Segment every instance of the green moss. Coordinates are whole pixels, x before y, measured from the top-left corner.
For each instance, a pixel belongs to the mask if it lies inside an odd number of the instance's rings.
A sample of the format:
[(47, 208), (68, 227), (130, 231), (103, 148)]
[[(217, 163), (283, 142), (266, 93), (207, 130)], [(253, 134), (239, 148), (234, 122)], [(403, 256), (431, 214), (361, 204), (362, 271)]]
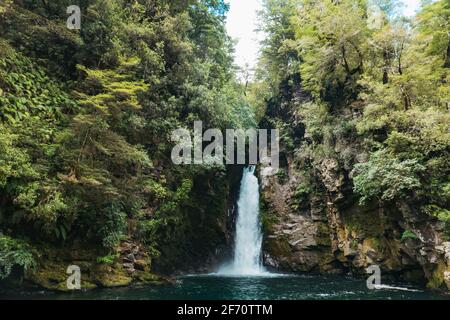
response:
[(374, 237), (370, 237), (366, 239), (371, 247), (378, 252), (382, 252), (383, 251), (383, 247), (379, 238)]
[(95, 247), (85, 246), (78, 243), (72, 247), (60, 248), (56, 248), (48, 245), (40, 246), (37, 250), (41, 253), (36, 268), (25, 273), (25, 279), (42, 287), (47, 289), (59, 291), (68, 291), (66, 282), (69, 276), (66, 272), (68, 265), (75, 265), (80, 267), (81, 275), (81, 289), (85, 290), (100, 287), (118, 287), (127, 286), (133, 283), (147, 283), (158, 284), (163, 282), (158, 276), (152, 273), (151, 266), (151, 259), (147, 258), (140, 259), (135, 262), (136, 272), (130, 273), (124, 268), (121, 263), (117, 262), (119, 255), (110, 255), (104, 256), (104, 251)]
[(147, 272), (137, 271), (135, 275), (132, 276), (140, 282), (140, 283), (151, 284), (160, 284), (164, 283), (160, 277), (149, 272)]
[(272, 234), (273, 232), (273, 227), (277, 222), (278, 224), (278, 217), (269, 210), (265, 201), (261, 199), (260, 206), (260, 217), (264, 235), (265, 234)]
[(445, 286), (444, 273), (446, 269), (444, 264), (443, 263), (439, 263), (437, 267), (434, 271), (431, 276), (428, 280), (427, 287), (431, 289), (444, 289)]
[(26, 273), (25, 278), (42, 287), (49, 289), (61, 291), (68, 291), (66, 283), (67, 279), (66, 270), (67, 266), (57, 262), (44, 262), (40, 261), (38, 269), (31, 270)]
[(341, 268), (338, 268), (335, 266), (336, 262), (336, 257), (331, 253), (327, 252), (322, 254), (321, 257), (319, 261), (319, 272), (327, 274), (334, 273), (334, 274), (342, 272)]
[(319, 245), (326, 246), (330, 246), (331, 244), (330, 233), (330, 229), (327, 223), (320, 223), (317, 225), (318, 231), (317, 230), (317, 235), (315, 238), (317, 244)]
[(351, 249), (356, 250), (358, 249), (358, 245), (359, 243), (358, 239), (355, 239), (355, 238), (351, 240), (350, 247)]
[(287, 241), (283, 239), (267, 239), (265, 242), (265, 251), (269, 253), (272, 256), (277, 258), (284, 257), (289, 257), (292, 253), (291, 247)]
[(384, 230), (384, 221), (380, 219), (379, 215), (377, 213), (377, 209), (378, 209), (375, 205), (371, 206), (367, 205), (356, 205), (345, 211), (343, 219), (345, 225), (347, 229), (351, 231), (355, 231), (358, 233), (363, 233), (367, 237), (373, 237), (378, 238), (383, 234)]
[(133, 282), (133, 278), (127, 274), (127, 273), (121, 266), (117, 265), (113, 267), (105, 265), (97, 265), (93, 268), (93, 272), (92, 276), (94, 280), (98, 284), (103, 287), (117, 287), (128, 286)]

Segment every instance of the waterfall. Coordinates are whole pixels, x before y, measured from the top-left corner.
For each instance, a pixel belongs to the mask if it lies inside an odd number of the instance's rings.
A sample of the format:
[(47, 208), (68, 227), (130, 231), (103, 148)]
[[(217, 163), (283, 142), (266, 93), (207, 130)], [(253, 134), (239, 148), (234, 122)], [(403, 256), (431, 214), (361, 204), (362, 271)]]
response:
[(261, 263), (262, 236), (261, 223), (259, 217), (259, 187), (258, 180), (254, 173), (255, 167), (244, 168), (243, 176), (241, 181), (240, 192), (238, 202), (238, 209), (235, 234), (235, 241), (233, 261), (220, 269), (219, 274), (230, 275), (261, 275), (267, 273)]

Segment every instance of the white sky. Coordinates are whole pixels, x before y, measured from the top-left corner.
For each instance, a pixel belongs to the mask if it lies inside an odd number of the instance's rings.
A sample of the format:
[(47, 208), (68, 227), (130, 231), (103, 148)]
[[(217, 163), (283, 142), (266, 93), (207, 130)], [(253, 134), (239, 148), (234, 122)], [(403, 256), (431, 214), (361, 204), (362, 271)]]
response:
[(262, 40), (260, 35), (254, 30), (257, 28), (257, 11), (262, 9), (261, 2), (260, 0), (228, 0), (230, 7), (227, 17), (227, 29), (228, 33), (233, 39), (238, 40), (238, 42), (235, 47), (235, 60), (238, 65), (242, 67), (247, 63), (248, 63), (250, 67), (254, 67), (258, 56), (259, 48), (259, 42)]
[[(255, 66), (258, 57), (259, 49), (259, 43), (262, 39), (262, 35), (256, 32), (257, 24), (257, 11), (261, 9), (261, 0), (228, 0), (230, 7), (227, 17), (227, 30), (230, 36), (238, 42), (235, 48), (235, 61), (239, 66), (244, 67), (247, 62), (251, 68)], [(404, 12), (406, 16), (412, 16), (419, 7), (420, 5), (420, 0), (402, 0), (405, 4), (405, 10)]]

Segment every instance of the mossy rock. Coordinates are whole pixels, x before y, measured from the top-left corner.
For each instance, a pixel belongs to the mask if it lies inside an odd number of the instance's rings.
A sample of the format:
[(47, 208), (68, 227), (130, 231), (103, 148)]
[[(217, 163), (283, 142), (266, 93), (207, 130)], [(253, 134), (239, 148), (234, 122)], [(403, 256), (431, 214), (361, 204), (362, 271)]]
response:
[(329, 252), (324, 252), (320, 260), (319, 261), (319, 270), (321, 273), (332, 274), (342, 274), (343, 272), (342, 266), (338, 263), (338, 261), (335, 256), (331, 253)]
[[(28, 270), (25, 275), (25, 279), (34, 283), (44, 288), (51, 290), (67, 292), (70, 291), (67, 286), (67, 280), (69, 276), (66, 272), (68, 266), (66, 263), (55, 261), (40, 261), (39, 266), (33, 269)], [(91, 281), (90, 277), (83, 273), (83, 269), (81, 267), (81, 289), (93, 289), (97, 287), (97, 285)]]
[(449, 269), (443, 262), (439, 262), (436, 268), (433, 272), (431, 276), (428, 280), (427, 287), (431, 289), (440, 290), (440, 289), (444, 290), (449, 288), (446, 284), (444, 273), (450, 271), (447, 269)]
[(138, 271), (133, 274), (133, 278), (136, 279), (139, 283), (146, 284), (152, 284), (159, 285), (165, 283), (160, 277), (149, 272), (146, 272)]
[(319, 245), (328, 247), (331, 246), (330, 230), (329, 226), (325, 223), (319, 223), (317, 226), (317, 235), (315, 236), (315, 240), (318, 246)]
[(102, 287), (121, 287), (130, 285), (133, 281), (133, 278), (122, 268), (118, 266), (114, 267), (107, 265), (99, 264), (94, 267), (92, 277), (97, 284)]
[(270, 238), (265, 240), (265, 251), (269, 253), (272, 256), (276, 258), (284, 258), (288, 257), (292, 254), (292, 250), (289, 244), (286, 240), (282, 239), (278, 239)]
[(382, 235), (385, 229), (385, 221), (382, 220), (377, 212), (378, 208), (375, 206), (370, 206), (354, 205), (344, 211), (343, 221), (346, 227), (349, 231), (354, 231), (358, 233), (367, 237), (378, 237)]
[(121, 263), (117, 261), (113, 264), (103, 264), (97, 262), (97, 257), (105, 252), (97, 248), (85, 247), (81, 244), (77, 244), (70, 248), (57, 248), (49, 246), (39, 246), (40, 256), (36, 267), (26, 273), (25, 279), (46, 289), (66, 292), (70, 291), (67, 287), (67, 280), (70, 275), (66, 273), (68, 265), (75, 265), (79, 267), (81, 272), (81, 290), (93, 289), (99, 287), (121, 287), (130, 285), (135, 282), (149, 284), (159, 284), (165, 282), (151, 272), (151, 259), (147, 258), (143, 258), (135, 262), (135, 266), (140, 266), (133, 272), (124, 269)]
[(57, 262), (49, 262), (43, 263), (41, 262), (38, 267), (28, 270), (25, 275), (25, 279), (30, 281), (38, 285), (47, 289), (55, 290), (60, 291), (69, 291), (66, 284), (67, 278), (66, 270), (67, 266), (64, 265)]

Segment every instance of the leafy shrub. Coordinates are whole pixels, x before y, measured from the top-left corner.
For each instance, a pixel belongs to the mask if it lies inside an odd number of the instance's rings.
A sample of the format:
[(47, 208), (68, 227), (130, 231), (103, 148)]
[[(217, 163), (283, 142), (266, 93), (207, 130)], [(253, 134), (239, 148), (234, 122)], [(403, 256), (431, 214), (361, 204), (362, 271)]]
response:
[(3, 279), (9, 276), (14, 266), (18, 266), (26, 270), (36, 265), (32, 251), (32, 248), (28, 244), (23, 241), (0, 235), (0, 279)]
[(445, 209), (440, 207), (436, 205), (428, 205), (424, 207), (424, 211), (428, 214), (437, 218), (441, 221), (444, 222), (445, 228), (444, 232), (444, 236), (447, 242), (450, 238), (450, 210)]
[(103, 246), (111, 250), (115, 248), (120, 242), (124, 237), (127, 225), (127, 215), (123, 212), (121, 207), (117, 204), (113, 204), (105, 211), (105, 221), (103, 227), (100, 228), (99, 232), (103, 240)]
[(0, 39), (0, 47), (6, 46), (8, 54), (0, 54), (0, 88), (2, 93), (0, 96), (0, 119), (10, 123), (14, 123), (32, 115), (38, 115), (47, 119), (53, 119), (57, 118), (61, 111), (74, 108), (74, 104), (71, 100), (68, 94), (64, 92), (59, 84), (47, 76), (44, 69), (35, 65), (32, 60), (11, 49), (7, 43)]
[(425, 167), (421, 165), (417, 159), (410, 159), (401, 161), (382, 150), (372, 153), (368, 162), (358, 164), (355, 166), (353, 179), (354, 183), (354, 191), (358, 193), (361, 197), (359, 202), (363, 203), (371, 199), (377, 199), (383, 201), (389, 201), (398, 198), (406, 197), (410, 191), (419, 189), (422, 185), (419, 174), (425, 170)]
[(285, 180), (287, 177), (287, 173), (285, 169), (281, 168), (276, 172), (276, 175), (279, 181), (281, 182), (285, 181)]
[(291, 207), (295, 210), (297, 210), (303, 206), (304, 206), (308, 196), (312, 191), (312, 189), (307, 185), (303, 183), (299, 184), (292, 198), (292, 200)]
[(450, 210), (445, 209), (435, 205), (427, 205), (424, 209), (424, 211), (428, 214), (436, 217), (441, 221), (446, 222), (450, 222)]
[(416, 234), (409, 230), (405, 230), (402, 235), (401, 240), (401, 241), (405, 241), (407, 239), (415, 239), (413, 240), (419, 239), (416, 235)]
[(113, 254), (104, 256), (100, 257), (97, 257), (96, 261), (100, 264), (109, 264), (109, 265), (113, 264), (115, 260), (119, 255), (117, 254)]

